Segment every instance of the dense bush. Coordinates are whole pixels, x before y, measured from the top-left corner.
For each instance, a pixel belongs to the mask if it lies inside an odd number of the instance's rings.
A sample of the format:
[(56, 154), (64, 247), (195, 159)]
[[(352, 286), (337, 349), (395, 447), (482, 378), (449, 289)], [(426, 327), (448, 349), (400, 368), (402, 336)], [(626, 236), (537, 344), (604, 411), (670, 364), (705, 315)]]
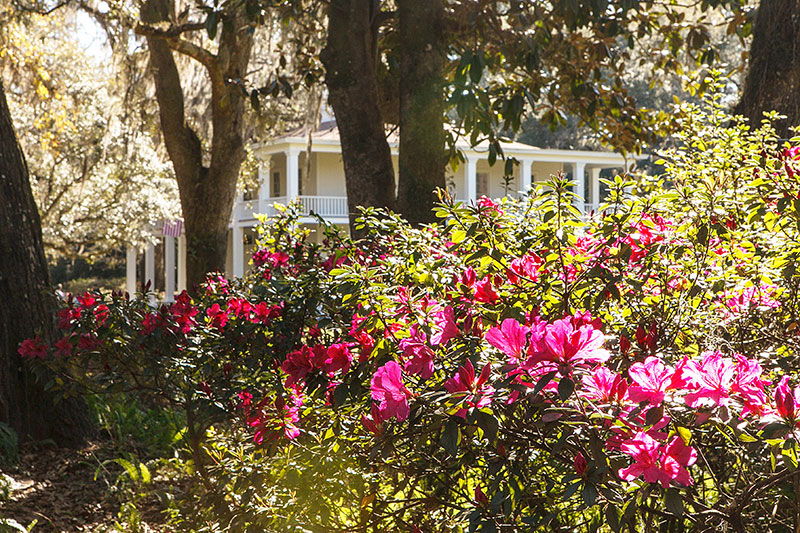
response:
[(798, 359), (800, 180), (796, 150), (778, 142), (768, 124), (753, 133), (711, 105), (685, 108), (679, 119), (685, 122), (678, 148), (664, 155), (664, 176), (608, 182), (611, 194), (601, 212), (585, 218), (574, 206), (569, 182), (558, 177), (520, 201), (481, 199), (475, 207), (443, 201), (437, 225), (416, 229), (385, 213), (367, 211), (362, 221), (370, 237), (356, 244), (327, 227), (323, 239), (313, 239), (298, 225), (292, 208), (278, 223), (264, 225), (250, 275), (232, 281), (214, 275), (197, 293), (156, 309), (118, 293), (107, 299), (90, 293), (74, 299), (58, 315), (64, 337), (50, 346), (38, 339), (26, 341), (20, 352), (59, 369), (64, 381), (99, 392), (126, 392), (186, 414), (189, 461), (198, 481), (175, 511), (174, 524), (193, 530), (315, 530), (513, 531), (679, 530), (794, 531), (800, 521), (800, 475), (797, 462), (800, 390), (791, 387)]

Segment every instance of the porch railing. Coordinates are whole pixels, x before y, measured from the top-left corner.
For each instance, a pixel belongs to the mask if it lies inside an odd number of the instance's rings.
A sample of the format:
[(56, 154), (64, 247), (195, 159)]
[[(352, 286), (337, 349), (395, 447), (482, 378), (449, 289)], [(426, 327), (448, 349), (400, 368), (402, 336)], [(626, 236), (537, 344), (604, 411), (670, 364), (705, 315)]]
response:
[[(346, 218), (348, 214), (347, 197), (331, 196), (302, 195), (297, 197), (301, 207), (301, 214), (306, 216), (312, 213), (328, 218)], [(238, 202), (234, 215), (235, 220), (244, 220), (253, 219), (257, 213), (269, 216), (275, 216), (279, 213), (273, 204), (287, 204), (289, 198), (284, 197), (273, 197), (259, 200), (257, 199)]]

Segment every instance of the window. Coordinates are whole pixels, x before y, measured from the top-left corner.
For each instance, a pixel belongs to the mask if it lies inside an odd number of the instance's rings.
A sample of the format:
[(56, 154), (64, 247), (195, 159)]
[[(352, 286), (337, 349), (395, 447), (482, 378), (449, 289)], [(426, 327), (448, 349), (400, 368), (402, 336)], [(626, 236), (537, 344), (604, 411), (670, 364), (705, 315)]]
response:
[(489, 196), (489, 178), (488, 173), (480, 173), (480, 172), (476, 174), (476, 192), (478, 197), (485, 196)]
[(273, 197), (277, 197), (281, 195), (281, 176), (280, 172), (276, 171), (272, 173), (271, 196)]

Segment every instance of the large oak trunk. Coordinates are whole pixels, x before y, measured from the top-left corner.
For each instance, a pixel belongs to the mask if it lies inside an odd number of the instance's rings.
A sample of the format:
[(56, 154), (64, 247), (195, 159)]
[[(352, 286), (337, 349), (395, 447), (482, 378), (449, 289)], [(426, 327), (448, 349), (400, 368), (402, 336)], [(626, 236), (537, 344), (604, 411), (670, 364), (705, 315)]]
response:
[(50, 378), (44, 371), (35, 376), (23, 362), (17, 352), (20, 341), (38, 335), (47, 340), (52, 340), (53, 330), (54, 293), (49, 286), (49, 279), (43, 248), (40, 219), (30, 186), (27, 166), (14, 131), (2, 84), (0, 82), (0, 303), (0, 417), (0, 421), (7, 423), (18, 432), (21, 438), (34, 440), (53, 439), (57, 444), (70, 445), (82, 442), (92, 429), (85, 403), (78, 398), (70, 398), (57, 401), (56, 395), (44, 389), (44, 382)]
[[(149, 63), (155, 85), (163, 137), (177, 179), (187, 240), (187, 286), (193, 287), (202, 282), (208, 272), (225, 270), (228, 227), (235, 197), (236, 184), (245, 154), (243, 136), (245, 103), (245, 93), (235, 82), (245, 78), (252, 46), (253, 33), (247, 27), (247, 22), (239, 6), (233, 6), (226, 13), (220, 36), (217, 53), (213, 54), (180, 39), (154, 35), (147, 36), (150, 58)], [(174, 56), (175, 52), (187, 55), (204, 65), (211, 81), (212, 137), (209, 144), (208, 164), (204, 165), (203, 149), (200, 138), (186, 120), (183, 88)], [(155, 25), (174, 22), (174, 3), (170, 0), (147, 0), (141, 10), (142, 22)]]
[(398, 202), (398, 211), (413, 224), (432, 222), (435, 218), (432, 211), (436, 201), (435, 188), (445, 188), (445, 168), (446, 164), (444, 118), (444, 89), (443, 72), (446, 54), (443, 0), (398, 0), (400, 72), (400, 128)]
[(322, 54), (322, 60), (326, 70), (326, 81), (330, 102), (335, 114), (341, 142), (350, 217), (351, 234), (358, 237), (354, 224), (358, 206), (393, 208), (395, 199), (395, 183), (391, 155), (381, 114), (376, 70), (377, 52), (377, 30), (376, 23), (378, 3), (368, 0), (332, 0), (329, 5), (327, 42)]
[(791, 137), (790, 127), (800, 125), (800, 0), (761, 0), (755, 19), (748, 71), (741, 99), (735, 111), (748, 118), (753, 126), (757, 126), (763, 118), (763, 112), (774, 110), (788, 117), (777, 124), (779, 136)]

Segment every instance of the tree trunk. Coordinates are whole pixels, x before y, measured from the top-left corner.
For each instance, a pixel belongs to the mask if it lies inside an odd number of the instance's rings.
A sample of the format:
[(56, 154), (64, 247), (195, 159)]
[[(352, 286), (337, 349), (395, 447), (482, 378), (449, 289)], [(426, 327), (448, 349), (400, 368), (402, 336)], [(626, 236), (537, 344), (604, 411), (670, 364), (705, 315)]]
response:
[(34, 375), (21, 359), (17, 352), (20, 341), (37, 335), (46, 341), (51, 340), (54, 332), (53, 317), (55, 298), (51, 288), (43, 249), (40, 219), (30, 186), (27, 166), (14, 130), (2, 83), (0, 81), (0, 251), (0, 371), (0, 420), (15, 429), (21, 438), (33, 440), (53, 439), (59, 445), (73, 445), (82, 442), (92, 429), (86, 406), (81, 399), (69, 398), (58, 401), (55, 394), (45, 390), (43, 384), (51, 377), (42, 371)]
[(437, 199), (435, 189), (445, 187), (445, 170), (446, 164), (444, 118), (444, 86), (443, 73), (446, 57), (444, 18), (444, 0), (398, 0), (400, 73), (400, 120), (398, 212), (413, 224), (429, 223), (435, 220), (432, 210)]
[(776, 124), (779, 136), (791, 137), (790, 127), (800, 125), (800, 0), (761, 0), (755, 19), (748, 71), (741, 99), (735, 111), (748, 118), (752, 126), (758, 126), (763, 118), (763, 112), (774, 110), (788, 117)]
[(328, 15), (328, 37), (321, 58), (326, 70), (325, 79), (329, 94), (329, 99), (335, 115), (340, 137), (345, 174), (351, 233), (358, 238), (359, 232), (355, 229), (354, 220), (358, 213), (357, 206), (393, 208), (395, 200), (395, 182), (391, 154), (381, 113), (377, 77), (377, 27), (378, 3), (371, 0), (331, 0)]
[[(223, 271), (225, 267), (228, 227), (235, 197), (236, 183), (245, 154), (243, 137), (245, 100), (244, 90), (232, 80), (242, 80), (246, 76), (252, 45), (253, 33), (248, 30), (240, 7), (234, 7), (224, 14), (217, 53), (213, 54), (181, 38), (152, 34), (146, 35), (151, 58), (149, 63), (153, 76), (159, 108), (162, 134), (177, 179), (187, 240), (187, 286), (193, 287), (202, 282), (209, 271)], [(211, 80), (212, 138), (209, 144), (209, 164), (204, 166), (202, 145), (198, 135), (186, 121), (183, 90), (173, 51), (189, 56), (204, 65)], [(151, 25), (173, 22), (173, 2), (169, 0), (147, 0), (141, 10), (142, 21)]]

